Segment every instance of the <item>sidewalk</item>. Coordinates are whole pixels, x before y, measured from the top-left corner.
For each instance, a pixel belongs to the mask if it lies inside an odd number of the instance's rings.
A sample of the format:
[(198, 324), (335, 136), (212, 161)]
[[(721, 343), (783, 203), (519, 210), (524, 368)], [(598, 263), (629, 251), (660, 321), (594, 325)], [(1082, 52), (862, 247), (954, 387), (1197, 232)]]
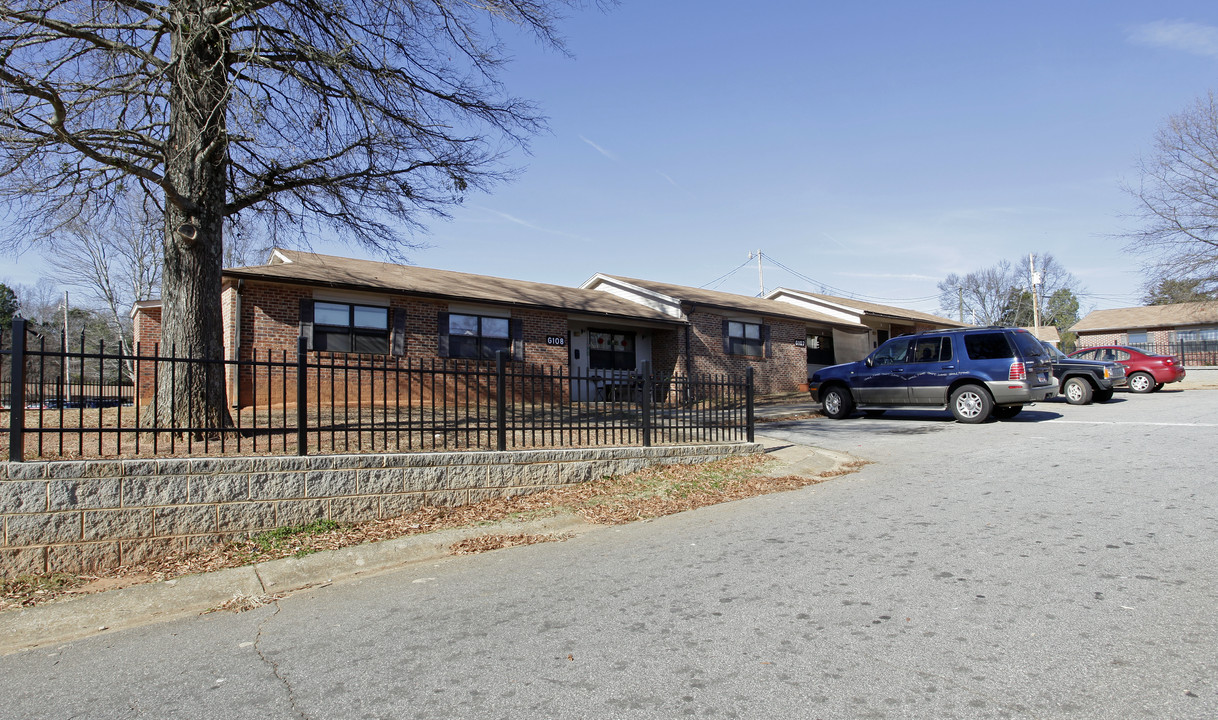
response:
[[(406, 537), (321, 552), (299, 558), (289, 558), (68, 598), (28, 608), (0, 612), (0, 656), (35, 647), (66, 642), (106, 632), (205, 613), (237, 599), (265, 604), (292, 592), (374, 573), (397, 569), (413, 563), (432, 562), (453, 556), (452, 545), (464, 540), (498, 534), (558, 535), (577, 536), (608, 527), (590, 523), (572, 513), (528, 521), (509, 521)], [(767, 469), (766, 476), (816, 476), (854, 459), (843, 454), (760, 436), (756, 438), (766, 454), (780, 462)]]

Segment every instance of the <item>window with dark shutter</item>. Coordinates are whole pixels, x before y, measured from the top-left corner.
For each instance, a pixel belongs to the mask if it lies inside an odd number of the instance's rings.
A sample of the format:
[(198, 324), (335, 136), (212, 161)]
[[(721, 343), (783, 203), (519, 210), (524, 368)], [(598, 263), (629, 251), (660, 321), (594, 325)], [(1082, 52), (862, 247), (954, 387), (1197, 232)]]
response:
[(390, 353), (389, 308), (385, 307), (323, 301), (314, 301), (312, 305), (312, 325), (313, 349), (321, 351), (368, 354), (386, 354)]
[[(482, 316), (453, 313), (447, 313), (445, 332), (441, 346), (447, 345), (445, 357), (485, 360), (494, 360), (498, 351), (507, 350), (514, 359), (523, 359), (522, 324), (519, 320), (511, 320), (507, 318)], [(516, 340), (520, 340), (520, 348), (515, 348)]]
[(768, 335), (763, 329), (768, 331), (768, 327), (755, 323), (732, 321), (727, 321), (726, 342), (728, 354), (756, 357), (768, 356), (766, 350)]

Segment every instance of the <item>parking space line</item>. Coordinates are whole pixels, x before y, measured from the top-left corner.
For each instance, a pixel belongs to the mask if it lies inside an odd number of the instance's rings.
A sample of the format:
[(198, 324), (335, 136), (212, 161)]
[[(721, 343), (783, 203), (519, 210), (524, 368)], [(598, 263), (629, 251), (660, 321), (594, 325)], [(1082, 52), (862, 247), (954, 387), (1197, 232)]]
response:
[(1213, 427), (1218, 427), (1218, 423), (1182, 423), (1160, 422), (1124, 421), (1082, 421), (1072, 420), (1056, 419), (1046, 421), (1052, 423), (1081, 424), (1104, 425), (1133, 425), (1156, 426), (1183, 427), (1200, 427), (1204, 428)]

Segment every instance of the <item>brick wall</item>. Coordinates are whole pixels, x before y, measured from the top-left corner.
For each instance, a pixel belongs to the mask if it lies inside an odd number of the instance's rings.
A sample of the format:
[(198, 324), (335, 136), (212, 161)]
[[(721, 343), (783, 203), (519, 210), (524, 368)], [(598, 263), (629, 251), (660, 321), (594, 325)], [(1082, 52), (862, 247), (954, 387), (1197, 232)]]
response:
[[(770, 327), (770, 358), (725, 354), (723, 343), (723, 324), (724, 316), (701, 311), (694, 311), (688, 315), (692, 329), (690, 343), (691, 352), (694, 357), (693, 368), (694, 373), (723, 373), (740, 376), (744, 374), (747, 368), (753, 367), (756, 391), (763, 394), (797, 391), (799, 384), (807, 382), (806, 348), (795, 344), (796, 340), (805, 340), (807, 331), (805, 323), (776, 319), (764, 319), (762, 323)], [(685, 368), (684, 346), (680, 343), (677, 361), (681, 370)]]
[[(420, 362), (438, 360), (438, 322), (440, 313), (448, 311), (448, 303), (405, 296), (387, 296), (391, 313), (400, 310), (406, 312), (404, 356), (359, 357), (340, 353), (314, 353), (309, 362), (364, 363), (370, 370), (361, 372), (325, 371), (310, 377), (310, 395), (327, 404), (332, 396), (358, 398), (369, 402), (382, 400), (386, 396), (408, 398), (415, 404), (429, 404), (438, 389), (452, 401), (471, 391), (459, 383), (437, 388), (430, 384), (398, 389), (386, 386), (386, 374), (376, 372), (376, 367), (419, 367)], [(236, 287), (229, 281), (221, 297), (227, 358), (233, 357), (231, 348), (239, 342), (238, 357), (244, 361), (292, 362), (297, 354), (301, 302), (313, 298), (313, 289), (291, 284), (244, 282), (238, 303)], [(564, 367), (569, 363), (566, 346), (548, 346), (546, 336), (567, 336), (567, 316), (554, 312), (512, 309), (511, 317), (521, 319), (525, 362)], [(295, 394), (295, 370), (245, 366), (237, 378), (229, 377), (230, 387), (240, 406), (271, 404), (292, 406)], [(152, 308), (143, 321), (143, 336), (150, 344), (159, 339), (160, 308)], [(149, 402), (153, 380), (151, 366), (139, 375), (143, 402)], [(556, 387), (548, 393), (552, 398), (565, 389)]]
[[(158, 352), (161, 339), (161, 306), (137, 307), (133, 322), (133, 334), (137, 355), (151, 357)], [(155, 378), (152, 364), (137, 362), (135, 376), (135, 400), (138, 407), (150, 402), (153, 395)]]
[[(1129, 343), (1127, 331), (1119, 332), (1091, 333), (1079, 333), (1076, 343), (1079, 348), (1109, 345), (1125, 345)], [(1167, 344), (1175, 342), (1175, 332), (1171, 329), (1147, 330), (1147, 342), (1154, 344)]]
[[(294, 354), (299, 333), (300, 302), (313, 296), (312, 288), (289, 285), (247, 282), (242, 293), (242, 326), (241, 331), (242, 359), (248, 359), (253, 351), (284, 350)], [(438, 358), (438, 315), (448, 311), (448, 302), (394, 295), (387, 298), (392, 310), (403, 309), (406, 315), (405, 357)], [(567, 320), (565, 314), (536, 310), (513, 308), (510, 317), (522, 320), (525, 362), (566, 366), (568, 360), (566, 347), (548, 346), (545, 341), (548, 335), (567, 336)]]
[(402, 516), (421, 506), (458, 506), (494, 497), (508, 497), (629, 472), (657, 463), (695, 463), (760, 451), (758, 444), (736, 444), (538, 451), (243, 458), (108, 460), (78, 462), (0, 463), (0, 577), (56, 571), (82, 572), (136, 562), (176, 552), (197, 550), (266, 530), (324, 519), (350, 522)]

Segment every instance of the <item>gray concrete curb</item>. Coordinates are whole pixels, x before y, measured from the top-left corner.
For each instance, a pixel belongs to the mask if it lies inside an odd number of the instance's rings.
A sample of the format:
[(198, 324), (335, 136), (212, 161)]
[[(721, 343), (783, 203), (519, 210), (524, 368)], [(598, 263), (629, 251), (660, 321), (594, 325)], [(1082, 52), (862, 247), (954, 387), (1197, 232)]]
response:
[(401, 567), (407, 564), (435, 560), (452, 556), (451, 545), (466, 539), (500, 533), (557, 535), (585, 533), (596, 527), (574, 515), (567, 514), (529, 521), (507, 521), (483, 526), (442, 531), (325, 551), (299, 558), (289, 558), (118, 589), (0, 613), (0, 656), (35, 647), (65, 642), (104, 632), (203, 613), (239, 596), (252, 597), (275, 595)]

